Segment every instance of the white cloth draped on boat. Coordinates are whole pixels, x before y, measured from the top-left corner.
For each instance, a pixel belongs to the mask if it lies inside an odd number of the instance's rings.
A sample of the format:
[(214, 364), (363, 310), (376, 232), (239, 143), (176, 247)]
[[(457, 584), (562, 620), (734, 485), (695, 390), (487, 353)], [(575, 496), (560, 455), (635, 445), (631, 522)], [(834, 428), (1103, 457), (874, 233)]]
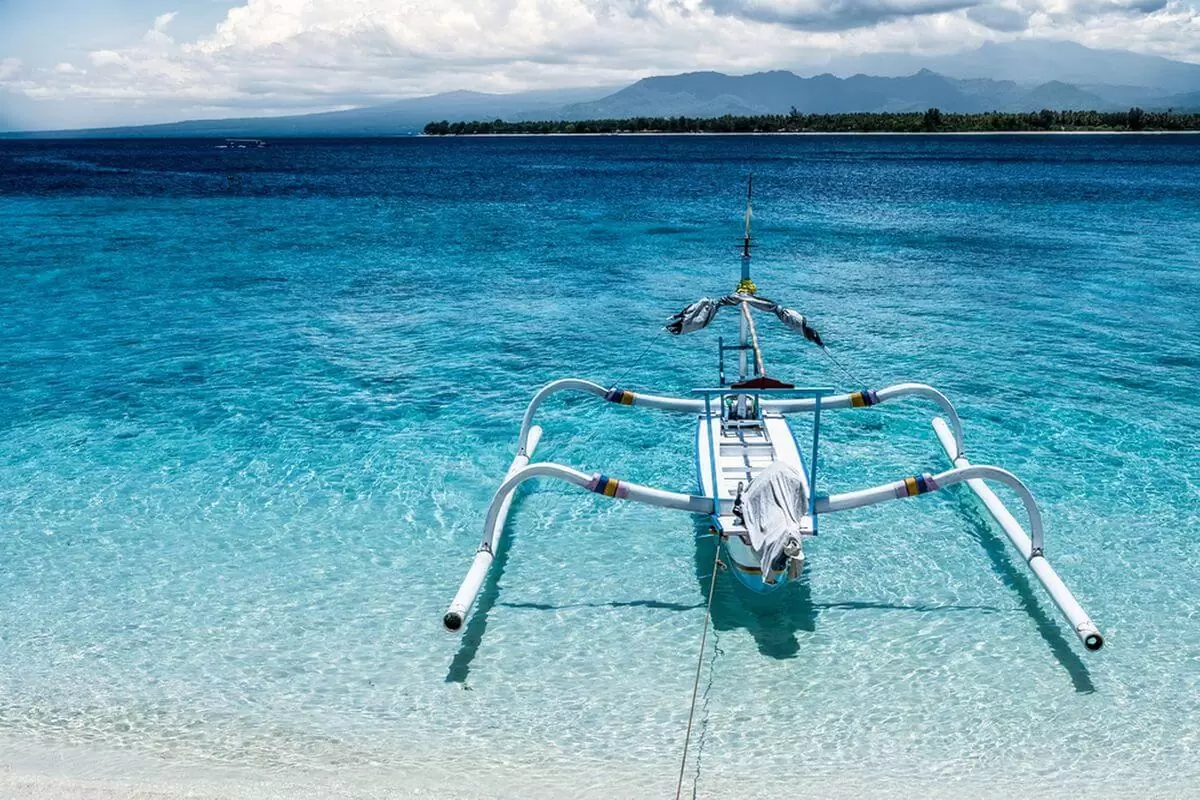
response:
[(763, 578), (767, 580), (771, 566), (783, 551), (789, 539), (801, 540), (801, 519), (806, 512), (808, 503), (802, 476), (789, 464), (776, 460), (755, 476), (743, 493), (741, 499), (741, 511), (752, 549), (759, 555)]
[(753, 309), (775, 314), (788, 327), (802, 334), (808, 340), (819, 346), (824, 346), (819, 333), (809, 325), (805, 317), (797, 311), (784, 307), (768, 299), (746, 294), (734, 294), (716, 299), (705, 297), (692, 303), (676, 314), (667, 322), (666, 329), (671, 333), (677, 335), (693, 332), (704, 328), (711, 322), (721, 308), (746, 303)]

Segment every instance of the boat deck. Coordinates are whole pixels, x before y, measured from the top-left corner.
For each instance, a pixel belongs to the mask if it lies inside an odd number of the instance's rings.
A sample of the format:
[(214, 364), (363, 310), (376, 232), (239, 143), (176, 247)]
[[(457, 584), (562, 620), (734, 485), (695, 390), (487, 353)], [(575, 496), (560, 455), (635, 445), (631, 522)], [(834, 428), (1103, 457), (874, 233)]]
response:
[[(775, 461), (783, 461), (796, 469), (803, 477), (806, 494), (809, 490), (807, 470), (791, 430), (782, 414), (766, 413), (761, 420), (724, 420), (716, 413), (711, 417), (699, 417), (697, 444), (699, 475), (702, 491), (711, 497), (713, 493), (713, 473), (710, 455), (710, 440), (715, 439), (717, 446), (717, 498), (732, 502), (737, 496), (739, 483), (744, 488), (764, 469)], [(747, 531), (735, 521), (733, 513), (723, 513), (717, 518), (722, 531), (732, 536), (739, 536)], [(806, 530), (811, 530), (811, 520), (806, 516), (802, 522)]]

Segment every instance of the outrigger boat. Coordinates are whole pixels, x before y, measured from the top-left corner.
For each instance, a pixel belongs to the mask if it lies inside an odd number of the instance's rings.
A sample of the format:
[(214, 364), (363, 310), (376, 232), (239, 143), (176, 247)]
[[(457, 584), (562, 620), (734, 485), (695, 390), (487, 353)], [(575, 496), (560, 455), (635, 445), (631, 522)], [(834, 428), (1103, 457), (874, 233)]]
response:
[[(460, 631), (485, 581), (501, 539), (515, 491), (534, 477), (557, 479), (604, 496), (710, 516), (712, 534), (720, 538), (719, 552), (743, 585), (756, 592), (771, 592), (799, 576), (804, 563), (803, 540), (818, 534), (819, 520), (832, 513), (944, 490), (964, 482), (1004, 532), (1088, 651), (1100, 650), (1105, 639), (1046, 559), (1041, 512), (1030, 492), (1016, 476), (1000, 467), (971, 464), (965, 453), (961, 420), (949, 400), (935, 388), (916, 382), (838, 394), (827, 386), (797, 387), (768, 376), (759, 344), (754, 314), (769, 314), (829, 354), (822, 338), (803, 315), (761, 296), (751, 277), (750, 197), (748, 192), (740, 280), (734, 293), (718, 299), (702, 298), (675, 314), (665, 326), (670, 334), (681, 335), (704, 329), (725, 308), (740, 316), (737, 345), (718, 340), (718, 379), (716, 387), (694, 389), (689, 398), (642, 393), (574, 378), (556, 380), (535, 393), (524, 414), (515, 458), (487, 510), (482, 539), (466, 576), (443, 618), (446, 629)], [(530, 462), (543, 433), (533, 418), (546, 399), (563, 391), (590, 394), (615, 404), (696, 416), (697, 491), (691, 493), (663, 490), (599, 473), (588, 474), (554, 462)], [(941, 412), (931, 423), (952, 467), (936, 474), (918, 474), (878, 486), (837, 494), (822, 494), (817, 487), (822, 413), (871, 407), (903, 398), (918, 398), (933, 402)], [(989, 481), (1009, 486), (1023, 503), (1029, 523), (1028, 533), (988, 485)], [(808, 414), (812, 435), (802, 446), (793, 434), (788, 418)], [(725, 373), (726, 353), (736, 354), (737, 380), (728, 384)]]

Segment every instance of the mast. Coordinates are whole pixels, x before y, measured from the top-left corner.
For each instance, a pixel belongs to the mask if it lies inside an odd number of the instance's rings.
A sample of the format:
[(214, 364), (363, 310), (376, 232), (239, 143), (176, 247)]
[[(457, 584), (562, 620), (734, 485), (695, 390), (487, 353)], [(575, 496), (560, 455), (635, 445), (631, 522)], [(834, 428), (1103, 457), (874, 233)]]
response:
[[(743, 246), (741, 258), (741, 278), (736, 291), (740, 294), (752, 294), (757, 290), (750, 276), (752, 201), (752, 182), (753, 178), (752, 173), (748, 177)], [(742, 302), (742, 314), (739, 323), (739, 383), (748, 379), (748, 365), (747, 349), (749, 345), (749, 308)], [(740, 394), (737, 401), (738, 415), (743, 418), (747, 415), (748, 397)]]
[(751, 173), (748, 180), (746, 209), (745, 212), (745, 225), (741, 267), (741, 281), (750, 281), (751, 236), (752, 202), (752, 183), (753, 177)]

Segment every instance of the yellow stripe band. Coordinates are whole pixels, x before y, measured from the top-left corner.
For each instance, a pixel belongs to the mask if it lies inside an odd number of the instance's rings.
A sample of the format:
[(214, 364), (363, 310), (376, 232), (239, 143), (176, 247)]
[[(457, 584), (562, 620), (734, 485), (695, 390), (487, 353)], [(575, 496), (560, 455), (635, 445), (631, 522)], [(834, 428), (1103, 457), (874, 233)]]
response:
[(863, 391), (852, 393), (850, 397), (851, 406), (855, 408), (866, 407), (872, 406), (879, 402), (876, 392), (872, 390), (863, 390)]
[(595, 472), (586, 487), (589, 491), (609, 497), (620, 499), (625, 499), (628, 495), (629, 491), (628, 487), (618, 480)]
[(614, 387), (606, 392), (604, 396), (607, 401), (614, 402), (623, 405), (631, 406), (634, 404), (635, 394), (629, 391), (619, 389)]
[(897, 498), (911, 497), (926, 493), (935, 491), (940, 488), (932, 475), (927, 472), (920, 475), (908, 477), (894, 484), (894, 491)]

